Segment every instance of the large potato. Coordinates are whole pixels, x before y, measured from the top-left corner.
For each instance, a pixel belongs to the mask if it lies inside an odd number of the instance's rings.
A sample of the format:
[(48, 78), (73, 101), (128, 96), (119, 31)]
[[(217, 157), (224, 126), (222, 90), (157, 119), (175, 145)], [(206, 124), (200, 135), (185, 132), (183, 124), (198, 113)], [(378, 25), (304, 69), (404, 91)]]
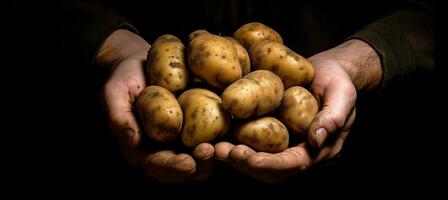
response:
[(191, 89), (182, 93), (178, 98), (178, 100), (184, 114), (185, 118), (182, 134), (182, 142), (188, 147), (194, 147), (199, 144), (205, 142), (209, 142), (216, 138), (217, 136), (225, 134), (228, 130), (230, 123), (230, 115), (222, 108), (222, 101), (220, 97), (211, 91), (204, 89)]
[(185, 61), (185, 47), (180, 40), (176, 37), (172, 35), (162, 35), (155, 41), (153, 45), (150, 49), (148, 53), (148, 57), (147, 62), (146, 69), (148, 80), (150, 85), (157, 85), (162, 87), (174, 93), (184, 90), (187, 86), (189, 78), (189, 76)]
[(256, 151), (261, 151), (265, 152), (274, 153), (280, 152), (284, 150), (288, 147), (289, 143), (289, 134), (287, 129), (280, 121), (275, 118), (271, 117), (264, 117), (246, 123), (236, 128), (235, 137), (237, 141), (250, 147)]
[(284, 89), (283, 85), (279, 77), (270, 71), (264, 70), (259, 70), (250, 73), (241, 79), (230, 85), (222, 94), (224, 108), (237, 118), (243, 119), (255, 116), (260, 116), (273, 111), (280, 105)]
[(145, 131), (151, 139), (160, 142), (168, 142), (173, 140), (179, 136), (181, 132), (183, 121), (183, 116), (181, 108), (174, 95), (169, 91), (159, 86), (149, 86), (144, 89), (137, 98), (136, 105), (137, 110), (144, 127)]
[(272, 71), (276, 74), (281, 78), (286, 89), (293, 86), (305, 86), (311, 83), (314, 77), (314, 69), (310, 62), (305, 58), (299, 55), (291, 50), (287, 47), (282, 44), (276, 42), (270, 41), (261, 41), (253, 46), (249, 51), (252, 63), (252, 67), (256, 70), (260, 70), (260, 69)]
[(205, 82), (213, 87), (223, 89), (235, 81), (242, 77), (242, 73), (236, 49), (233, 43), (221, 36), (205, 34), (195, 38), (189, 43), (188, 50), (188, 60), (191, 72)]
[(283, 97), (281, 105), (279, 111), (279, 118), (293, 133), (298, 134), (305, 134), (308, 129), (310, 124), (318, 111), (318, 105), (316, 100), (312, 94), (308, 90), (304, 88), (299, 86), (294, 86), (296, 87), (291, 87), (285, 91)]
[(242, 70), (242, 74), (243, 76), (249, 73), (250, 73), (250, 59), (249, 55), (247, 51), (238, 41), (231, 37), (224, 37), (229, 40), (234, 44), (236, 49), (239, 62)]
[(233, 35), (233, 37), (243, 45), (246, 49), (250, 49), (253, 45), (261, 41), (268, 40), (270, 40), (283, 44), (283, 40), (281, 36), (274, 30), (267, 26), (261, 23), (257, 22), (251, 22), (253, 23), (248, 23), (242, 26), (238, 29), (237, 29)]
[[(242, 72), (242, 76), (246, 75), (246, 74), (250, 73), (250, 59), (249, 55), (247, 51), (238, 41), (231, 37), (224, 37), (233, 43), (236, 49), (238, 58), (241, 68)], [(197, 30), (191, 33), (188, 38), (189, 42), (198, 37), (205, 35), (210, 35), (212, 34), (207, 31), (202, 29), (201, 30)]]
[(193, 31), (193, 32), (189, 34), (188, 39), (189, 44), (193, 39), (194, 39), (200, 36), (207, 35), (213, 35), (204, 29), (198, 29), (200, 30)]

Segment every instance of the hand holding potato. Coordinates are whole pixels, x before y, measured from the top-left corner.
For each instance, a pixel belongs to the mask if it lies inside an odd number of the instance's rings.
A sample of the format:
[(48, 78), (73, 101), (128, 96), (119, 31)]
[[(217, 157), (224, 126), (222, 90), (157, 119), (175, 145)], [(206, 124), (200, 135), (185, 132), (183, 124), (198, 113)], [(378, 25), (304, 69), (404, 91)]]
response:
[(138, 36), (126, 30), (117, 30), (107, 39), (101, 48), (96, 59), (99, 64), (112, 68), (113, 70), (109, 78), (104, 87), (103, 96), (103, 100), (106, 108), (111, 129), (121, 146), (125, 158), (129, 164), (143, 167), (147, 175), (156, 179), (162, 182), (178, 182), (190, 179), (198, 179), (203, 180), (208, 176), (213, 168), (211, 160), (214, 152), (214, 147), (210, 144), (204, 143), (197, 146), (193, 151), (192, 156), (184, 153), (177, 153), (173, 151), (156, 149), (150, 147), (150, 151), (143, 150), (141, 146), (142, 142), (142, 132), (132, 110), (132, 106), (146, 85), (144, 66), (150, 46), (147, 42)]
[(338, 46), (308, 58), (315, 68), (316, 72), (316, 76), (311, 85), (311, 91), (317, 99), (322, 108), (317, 114), (315, 118), (310, 125), (308, 136), (309, 141), (312, 146), (320, 149), (319, 155), (315, 158), (316, 162), (334, 157), (342, 148), (344, 141), (347, 137), (356, 115), (355, 104), (358, 90), (368, 90), (377, 87), (381, 79), (382, 73), (381, 65), (378, 55), (373, 48), (363, 41), (354, 39), (344, 42)]
[[(315, 68), (315, 77), (311, 85), (311, 91), (316, 98), (318, 103), (322, 108), (316, 115), (309, 125), (308, 134), (308, 141), (287, 149), (279, 153), (273, 153), (257, 152), (245, 145), (234, 145), (228, 142), (222, 142), (215, 145), (215, 155), (218, 160), (223, 160), (242, 172), (259, 179), (269, 182), (283, 181), (295, 174), (299, 173), (318, 163), (332, 158), (339, 153), (354, 121), (355, 117), (355, 106), (357, 90), (368, 89), (374, 88), (379, 84), (382, 72), (378, 56), (374, 50), (367, 44), (358, 40), (349, 40), (341, 45), (308, 58)], [(312, 155), (309, 151), (317, 151), (317, 154)]]

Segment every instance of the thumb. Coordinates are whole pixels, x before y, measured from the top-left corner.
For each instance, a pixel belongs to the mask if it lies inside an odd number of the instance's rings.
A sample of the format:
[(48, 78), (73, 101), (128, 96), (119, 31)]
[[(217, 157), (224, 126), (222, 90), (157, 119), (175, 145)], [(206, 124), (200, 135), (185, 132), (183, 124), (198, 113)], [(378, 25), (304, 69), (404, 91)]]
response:
[(328, 136), (334, 134), (343, 127), (349, 115), (353, 109), (355, 105), (356, 99), (356, 90), (353, 84), (349, 79), (345, 78), (335, 78), (330, 80), (324, 89), (323, 93), (323, 97), (317, 99), (322, 99), (322, 107), (321, 111), (317, 114), (310, 125), (308, 133), (309, 142), (315, 147), (322, 147), (326, 140)]
[(140, 143), (141, 137), (141, 131), (138, 124), (136, 119), (132, 111), (132, 103), (137, 96), (132, 94), (126, 86), (122, 86), (118, 84), (109, 83), (105, 85), (104, 92), (104, 96), (111, 130), (115, 135), (124, 150), (132, 150), (137, 148)]

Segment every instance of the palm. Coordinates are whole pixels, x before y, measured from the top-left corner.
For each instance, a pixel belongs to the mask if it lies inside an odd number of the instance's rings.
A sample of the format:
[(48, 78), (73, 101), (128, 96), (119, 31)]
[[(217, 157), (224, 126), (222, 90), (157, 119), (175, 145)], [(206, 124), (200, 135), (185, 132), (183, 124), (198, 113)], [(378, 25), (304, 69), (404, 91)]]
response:
[(132, 106), (140, 93), (146, 86), (144, 71), (145, 60), (133, 59), (127, 59), (119, 64), (114, 70), (104, 88), (104, 99), (108, 111), (111, 130), (117, 137), (121, 145), (124, 156), (129, 163), (135, 165), (141, 165), (144, 169), (147, 175), (163, 182), (179, 182), (187, 180), (191, 178), (198, 179), (204, 179), (209, 175), (212, 168), (210, 165), (211, 159), (209, 159), (213, 153), (213, 147), (209, 144), (202, 144), (197, 146), (195, 151), (201, 152), (194, 155), (197, 160), (197, 162), (189, 154), (178, 154), (174, 151), (154, 149), (149, 152), (143, 151), (141, 147), (141, 138), (142, 132), (132, 111)]
[[(339, 63), (326, 58), (325, 55), (319, 54), (309, 59), (312, 63), (316, 71), (316, 75), (311, 85), (311, 91), (321, 105), (321, 109), (314, 119), (310, 126), (308, 136), (309, 141), (287, 149), (282, 152), (274, 154), (262, 152), (256, 152), (245, 145), (236, 145), (226, 142), (222, 142), (215, 145), (217, 159), (227, 162), (238, 170), (249, 175), (268, 182), (272, 182), (283, 181), (292, 175), (302, 172), (312, 165), (324, 160), (333, 158), (342, 148), (343, 143), (348, 134), (355, 117), (355, 112), (356, 90), (350, 78)], [(311, 157), (309, 150), (313, 147), (320, 150), (316, 157)], [(316, 135), (317, 132), (322, 135)], [(329, 138), (335, 138), (333, 141)]]

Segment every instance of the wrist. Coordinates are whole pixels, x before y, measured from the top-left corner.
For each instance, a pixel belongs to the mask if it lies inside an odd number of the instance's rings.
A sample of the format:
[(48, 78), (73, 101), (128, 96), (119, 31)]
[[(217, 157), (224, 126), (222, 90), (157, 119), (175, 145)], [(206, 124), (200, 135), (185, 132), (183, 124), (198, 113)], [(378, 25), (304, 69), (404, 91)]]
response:
[(382, 71), (381, 64), (379, 56), (375, 50), (368, 44), (361, 40), (355, 39), (351, 39), (334, 48), (340, 48), (341, 53), (339, 59), (344, 64), (341, 64), (344, 69), (350, 77), (353, 83), (358, 91), (363, 89), (370, 90), (376, 88), (380, 84), (382, 75)]
[(144, 61), (146, 60), (148, 50), (151, 46), (142, 38), (138, 35), (122, 28), (113, 32), (105, 41), (98, 51), (98, 53), (95, 59), (97, 65), (108, 68), (112, 69), (120, 63), (127, 59), (132, 59)]

